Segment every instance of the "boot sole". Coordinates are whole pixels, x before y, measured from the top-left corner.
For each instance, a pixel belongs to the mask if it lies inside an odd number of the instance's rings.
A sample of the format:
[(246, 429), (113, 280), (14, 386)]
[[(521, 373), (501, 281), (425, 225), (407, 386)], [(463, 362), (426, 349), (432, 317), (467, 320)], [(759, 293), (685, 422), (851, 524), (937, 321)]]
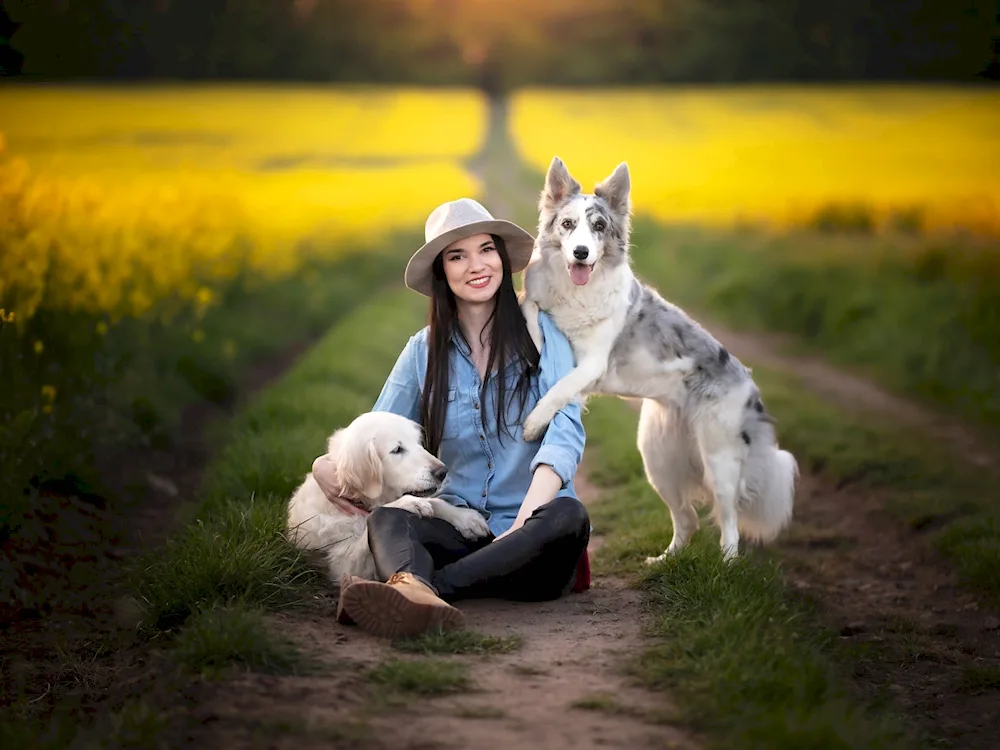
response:
[(465, 617), (461, 611), (451, 606), (415, 603), (392, 586), (376, 582), (366, 581), (352, 584), (343, 594), (343, 609), (359, 627), (376, 636), (389, 638), (410, 637), (419, 635), (431, 630), (455, 630), (464, 627)]
[(358, 582), (362, 582), (364, 579), (346, 573), (341, 576), (340, 583), (340, 594), (338, 598), (338, 602), (336, 614), (336, 621), (341, 624), (348, 625), (354, 625), (356, 624), (347, 613), (344, 606), (344, 593), (348, 587)]

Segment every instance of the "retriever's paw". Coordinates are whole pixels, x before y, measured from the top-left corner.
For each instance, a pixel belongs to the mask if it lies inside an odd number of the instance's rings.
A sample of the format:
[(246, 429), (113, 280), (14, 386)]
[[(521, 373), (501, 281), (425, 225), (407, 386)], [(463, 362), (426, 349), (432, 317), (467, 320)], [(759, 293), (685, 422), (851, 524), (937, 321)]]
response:
[(474, 541), (490, 534), (491, 532), (489, 527), (482, 515), (477, 510), (458, 508), (453, 518), (448, 519), (464, 538), (470, 541)]
[(402, 509), (421, 517), (434, 517), (434, 507), (430, 500), (409, 495), (406, 495), (397, 500), (387, 504), (385, 507), (392, 507)]

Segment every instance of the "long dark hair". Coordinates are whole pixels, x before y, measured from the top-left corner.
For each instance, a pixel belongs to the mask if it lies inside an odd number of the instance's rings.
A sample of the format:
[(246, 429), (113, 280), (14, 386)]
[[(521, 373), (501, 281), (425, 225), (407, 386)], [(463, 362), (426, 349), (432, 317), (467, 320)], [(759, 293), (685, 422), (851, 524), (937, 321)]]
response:
[[(484, 425), (488, 423), (486, 412), (487, 402), (486, 396), (490, 373), (497, 368), (496, 419), (498, 434), (505, 432), (511, 435), (506, 418), (507, 408), (517, 397), (519, 414), (522, 418), (532, 384), (532, 377), (538, 369), (539, 355), (529, 334), (516, 297), (508, 254), (503, 238), (491, 235), (502, 262), (503, 278), (495, 296), (496, 304), (487, 324), (490, 340), (490, 352), (480, 392), (480, 411)], [(432, 267), (432, 291), (429, 309), (429, 336), (427, 368), (420, 406), (420, 420), (425, 432), (428, 452), (437, 455), (442, 438), (447, 410), (450, 372), (449, 361), (449, 347), (456, 334), (464, 339), (458, 320), (456, 299), (445, 277), (443, 252), (435, 258)], [(505, 368), (510, 363), (517, 363), (519, 376), (512, 393), (507, 394)]]

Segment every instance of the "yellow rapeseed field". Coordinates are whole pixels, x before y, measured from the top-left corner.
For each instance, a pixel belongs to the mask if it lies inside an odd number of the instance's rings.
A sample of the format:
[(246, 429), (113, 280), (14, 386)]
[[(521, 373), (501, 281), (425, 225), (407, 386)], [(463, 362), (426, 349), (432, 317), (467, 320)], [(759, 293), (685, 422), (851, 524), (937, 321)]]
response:
[(0, 93), (0, 305), (24, 323), (41, 305), (117, 317), (142, 315), (167, 295), (176, 295), (200, 306), (212, 302), (212, 283), (243, 272), (275, 276), (296, 270), (304, 243), (336, 253), (356, 241), (372, 242), (402, 228), (419, 227), (435, 204), (462, 195), (477, 195), (481, 188), (460, 162), (477, 150), (485, 134), (485, 100), (472, 91), (368, 88), (191, 86), (187, 87), (10, 87)]
[(1000, 231), (1000, 92), (974, 88), (876, 86), (850, 87), (814, 87), (688, 88), (623, 89), (603, 91), (527, 90), (513, 96), (510, 127), (518, 150), (529, 164), (544, 171), (553, 155), (559, 155), (588, 190), (623, 160), (630, 162), (635, 210), (664, 221), (724, 224), (747, 220), (781, 226), (808, 222), (820, 210), (833, 205), (862, 207), (878, 221), (894, 216), (914, 217), (928, 229), (959, 227), (991, 232)]

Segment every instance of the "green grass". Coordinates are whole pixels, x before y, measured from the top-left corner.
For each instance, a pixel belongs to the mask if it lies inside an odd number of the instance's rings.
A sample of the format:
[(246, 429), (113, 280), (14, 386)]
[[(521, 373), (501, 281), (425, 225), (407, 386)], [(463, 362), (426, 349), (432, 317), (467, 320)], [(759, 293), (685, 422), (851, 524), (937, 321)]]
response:
[(138, 600), (145, 606), (145, 623), (155, 628), (175, 627), (200, 608), (239, 601), (248, 606), (276, 609), (301, 601), (323, 581), (320, 573), (284, 539), (285, 508), (288, 498), (310, 468), (312, 458), (323, 452), (328, 435), (371, 406), (406, 339), (419, 327), (424, 302), (411, 292), (398, 291), (381, 294), (342, 319), (303, 359), (296, 368), (231, 420), (217, 441), (224, 445), (207, 471), (199, 504), (191, 511), (191, 523), (168, 541), (166, 547), (138, 563), (133, 578)]
[(304, 554), (293, 547), (284, 538), (285, 512), (279, 498), (271, 496), (247, 496), (243, 502), (234, 499), (186, 528), (168, 540), (164, 548), (151, 553), (139, 562), (134, 576), (139, 599), (143, 606), (145, 625), (156, 628), (169, 628), (184, 622), (192, 613), (200, 608), (242, 601), (270, 609), (277, 609), (299, 602), (319, 581), (319, 573)]
[(521, 647), (523, 641), (519, 635), (505, 636), (496, 636), (484, 634), (469, 630), (431, 632), (414, 638), (398, 639), (392, 642), (393, 648), (405, 652), (428, 655), (439, 654), (463, 654), (488, 655), (512, 653)]
[(774, 237), (750, 230), (724, 233), (705, 230), (666, 228), (639, 219), (633, 239), (637, 272), (674, 302), (708, 313), (731, 325), (790, 333), (822, 357), (857, 369), (896, 390), (919, 397), (988, 427), (1000, 428), (1000, 250), (996, 241), (913, 237), (900, 235), (840, 236), (803, 232)]
[(177, 636), (174, 645), (174, 652), (179, 663), (189, 670), (197, 673), (213, 675), (230, 666), (239, 666), (251, 671), (273, 674), (291, 674), (301, 669), (304, 663), (303, 657), (293, 643), (275, 632), (265, 622), (262, 610), (237, 604), (230, 606), (217, 606), (199, 611), (190, 618)]
[(661, 501), (646, 483), (634, 444), (621, 438), (635, 432), (638, 415), (625, 403), (610, 399), (594, 399), (587, 416), (588, 458), (592, 480), (605, 488), (602, 501), (592, 507), (592, 522), (607, 538), (595, 562), (600, 569), (635, 573), (651, 607), (651, 634), (656, 642), (633, 661), (634, 672), (650, 688), (670, 690), (688, 724), (710, 736), (719, 747), (824, 748), (904, 747), (907, 739), (891, 718), (877, 716), (855, 701), (847, 687), (849, 678), (838, 667), (833, 634), (821, 627), (812, 614), (786, 592), (777, 564), (761, 555), (743, 555), (732, 565), (722, 562), (715, 533), (700, 532), (685, 552), (651, 569), (644, 568), (644, 556), (662, 551), (670, 540), (670, 523)]
[(409, 660), (389, 659), (366, 673), (367, 680), (385, 690), (408, 695), (434, 696), (466, 691), (470, 689), (471, 684), (467, 674), (468, 666), (464, 663), (440, 659), (421, 658)]

